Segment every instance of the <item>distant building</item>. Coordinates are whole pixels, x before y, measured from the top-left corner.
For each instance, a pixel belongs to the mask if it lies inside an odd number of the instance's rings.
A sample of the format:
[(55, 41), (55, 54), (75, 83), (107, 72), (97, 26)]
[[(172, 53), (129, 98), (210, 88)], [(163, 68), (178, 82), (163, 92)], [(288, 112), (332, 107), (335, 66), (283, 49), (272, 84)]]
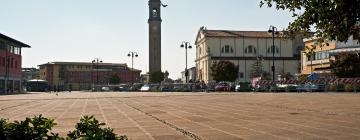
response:
[(313, 55), (308, 57), (305, 52), (309, 52), (305, 48), (302, 52), (301, 57), (301, 74), (305, 74), (316, 73), (321, 76), (324, 77), (334, 76), (332, 73), (330, 62), (331, 60), (335, 60), (335, 56), (340, 52), (347, 52), (360, 53), (360, 45), (358, 40), (353, 38), (358, 38), (358, 35), (350, 36), (347, 42), (331, 41), (327, 40), (321, 43), (316, 38), (312, 38), (304, 39), (305, 46), (311, 47), (314, 46), (314, 51)]
[[(188, 82), (196, 82), (197, 81), (196, 78), (196, 67), (191, 67), (193, 68), (188, 68), (189, 75), (188, 78)], [(182, 71), (181, 74), (182, 75), (181, 78), (182, 82), (185, 83), (186, 83), (185, 71)]]
[(22, 68), (22, 79), (25, 81), (36, 79), (40, 79), (39, 73), (39, 69), (35, 68)]
[(143, 83), (149, 83), (150, 81), (150, 74), (146, 73), (148, 74), (142, 74), (140, 77), (140, 82)]
[(21, 75), (22, 58), (21, 51), (22, 53), (22, 48), (30, 48), (30, 46), (14, 39), (9, 37), (2, 34), (0, 34), (0, 94), (3, 93), (21, 92), (22, 90), (21, 80), (22, 76)]
[(300, 72), (300, 52), (305, 47), (301, 36), (296, 36), (294, 39), (280, 35), (275, 35), (275, 49), (272, 51), (272, 44), (273, 42), (271, 33), (267, 31), (242, 31), (220, 30), (208, 30), (204, 27), (201, 27), (197, 35), (195, 43), (196, 47), (196, 61), (197, 80), (203, 81), (207, 83), (213, 81), (210, 68), (213, 63), (222, 60), (229, 61), (239, 66), (239, 73), (236, 81), (247, 82), (251, 81), (252, 65), (261, 57), (262, 70), (271, 74), (272, 61), (273, 51), (275, 54), (275, 76), (285, 73), (289, 73), (293, 75)]
[(134, 81), (132, 81), (132, 70), (125, 64), (104, 63), (100, 63), (97, 65), (92, 63), (82, 62), (52, 62), (40, 65), (40, 79), (46, 80), (52, 88), (54, 87), (59, 88), (63, 90), (66, 90), (71, 87), (73, 91), (74, 90), (87, 90), (91, 89), (94, 85), (108, 85), (110, 76), (116, 74), (120, 79), (121, 83), (127, 83), (138, 82), (140, 79), (140, 75), (141, 71), (134, 69), (133, 73), (133, 77)]

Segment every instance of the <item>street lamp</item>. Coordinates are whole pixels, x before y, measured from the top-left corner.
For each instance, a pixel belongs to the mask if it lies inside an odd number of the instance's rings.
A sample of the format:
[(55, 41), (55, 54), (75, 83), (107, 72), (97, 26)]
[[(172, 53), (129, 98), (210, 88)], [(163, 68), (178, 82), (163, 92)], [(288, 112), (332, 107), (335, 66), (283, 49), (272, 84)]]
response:
[(187, 67), (187, 49), (191, 49), (192, 47), (190, 43), (191, 42), (186, 42), (184, 40), (180, 46), (181, 48), (185, 48), (185, 57), (186, 61), (184, 62), (186, 62), (185, 73), (186, 83), (188, 83), (188, 77), (189, 75)]
[(138, 57), (138, 53), (137, 52), (133, 52), (131, 51), (127, 54), (129, 55), (127, 56), (132, 58), (132, 66), (131, 73), (132, 85), (134, 82), (133, 70), (134, 68), (133, 67), (133, 63), (134, 57)]
[[(94, 58), (94, 60), (92, 60), (92, 64), (96, 66), (96, 84), (98, 87), (99, 83), (99, 73), (98, 75), (99, 69), (99, 64), (103, 62), (100, 58)], [(98, 90), (97, 87), (96, 90)]]
[(275, 60), (274, 62), (275, 58), (275, 34), (278, 34), (277, 27), (271, 25), (269, 28), (268, 32), (271, 33), (272, 33), (272, 49), (271, 47), (272, 53), (272, 69), (271, 67), (273, 78), (273, 84), (275, 81)]

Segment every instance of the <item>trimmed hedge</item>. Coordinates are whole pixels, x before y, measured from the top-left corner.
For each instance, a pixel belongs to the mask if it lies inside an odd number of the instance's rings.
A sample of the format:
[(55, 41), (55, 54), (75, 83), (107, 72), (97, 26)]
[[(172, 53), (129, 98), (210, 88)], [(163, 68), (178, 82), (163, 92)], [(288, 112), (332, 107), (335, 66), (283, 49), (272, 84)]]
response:
[(85, 116), (81, 118), (79, 122), (75, 126), (75, 130), (69, 132), (65, 138), (60, 136), (56, 133), (51, 132), (52, 129), (56, 124), (53, 119), (46, 118), (41, 115), (31, 118), (27, 118), (23, 121), (8, 122), (8, 120), (0, 119), (0, 140), (49, 140), (105, 140), (128, 140), (127, 136), (117, 136), (113, 131), (113, 129), (109, 128), (102, 128), (106, 123), (101, 123), (93, 116)]

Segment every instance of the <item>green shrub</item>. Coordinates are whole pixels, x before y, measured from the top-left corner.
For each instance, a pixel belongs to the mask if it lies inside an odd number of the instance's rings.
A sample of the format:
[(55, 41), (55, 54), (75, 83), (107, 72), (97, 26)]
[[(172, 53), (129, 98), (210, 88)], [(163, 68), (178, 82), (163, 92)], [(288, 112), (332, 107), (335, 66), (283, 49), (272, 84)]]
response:
[(101, 123), (92, 116), (85, 116), (81, 118), (79, 123), (76, 124), (76, 130), (69, 132), (68, 137), (64, 138), (60, 137), (58, 133), (51, 132), (51, 130), (56, 124), (53, 119), (45, 118), (41, 115), (31, 118), (27, 118), (23, 121), (16, 121), (8, 123), (8, 120), (0, 119), (0, 140), (48, 140), (76, 140), (80, 139), (85, 140), (127, 140), (127, 136), (122, 136), (118, 137), (113, 133), (113, 129), (109, 128), (100, 128), (106, 124), (105, 123)]
[(354, 85), (350, 84), (346, 84), (345, 87), (345, 91), (348, 92), (353, 92), (355, 87)]
[(79, 120), (81, 121), (75, 125), (76, 129), (68, 134), (68, 138), (71, 140), (83, 139), (88, 140), (103, 140), (101, 139), (110, 140), (127, 140), (127, 138), (126, 136), (122, 136), (118, 137), (113, 133), (113, 129), (109, 128), (100, 128), (105, 125), (105, 123), (101, 123), (92, 116), (85, 116)]

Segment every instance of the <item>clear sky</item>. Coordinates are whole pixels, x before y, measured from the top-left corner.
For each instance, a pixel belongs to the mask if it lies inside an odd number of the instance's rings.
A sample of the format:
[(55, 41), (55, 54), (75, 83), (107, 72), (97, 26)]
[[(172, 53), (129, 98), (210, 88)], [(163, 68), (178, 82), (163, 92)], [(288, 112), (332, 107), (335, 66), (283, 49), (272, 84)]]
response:
[[(57, 61), (66, 61), (89, 62), (95, 58), (101, 58), (104, 62), (115, 63), (127, 63), (131, 67), (131, 58), (127, 57), (128, 51), (135, 51), (139, 53), (139, 58), (134, 59), (134, 67), (143, 71), (143, 73), (148, 72), (148, 9), (147, 0), (29, 0), (0, 0), (1, 5), (0, 12), (0, 33), (7, 35), (32, 46), (30, 49), (23, 49), (23, 67), (35, 67), (40, 64)], [(292, 19), (290, 14), (285, 11), (277, 11), (273, 8), (259, 8), (259, 4), (260, 0), (162, 0), (162, 2), (170, 6), (162, 9), (162, 70), (168, 70), (171, 78), (180, 78), (180, 73), (185, 67), (185, 50), (179, 46), (182, 41), (188, 41), (193, 44), (198, 30), (202, 26), (212, 29), (247, 30), (268, 30), (270, 24), (276, 26), (280, 29), (285, 28)], [(189, 67), (195, 66), (195, 48), (189, 51)]]

